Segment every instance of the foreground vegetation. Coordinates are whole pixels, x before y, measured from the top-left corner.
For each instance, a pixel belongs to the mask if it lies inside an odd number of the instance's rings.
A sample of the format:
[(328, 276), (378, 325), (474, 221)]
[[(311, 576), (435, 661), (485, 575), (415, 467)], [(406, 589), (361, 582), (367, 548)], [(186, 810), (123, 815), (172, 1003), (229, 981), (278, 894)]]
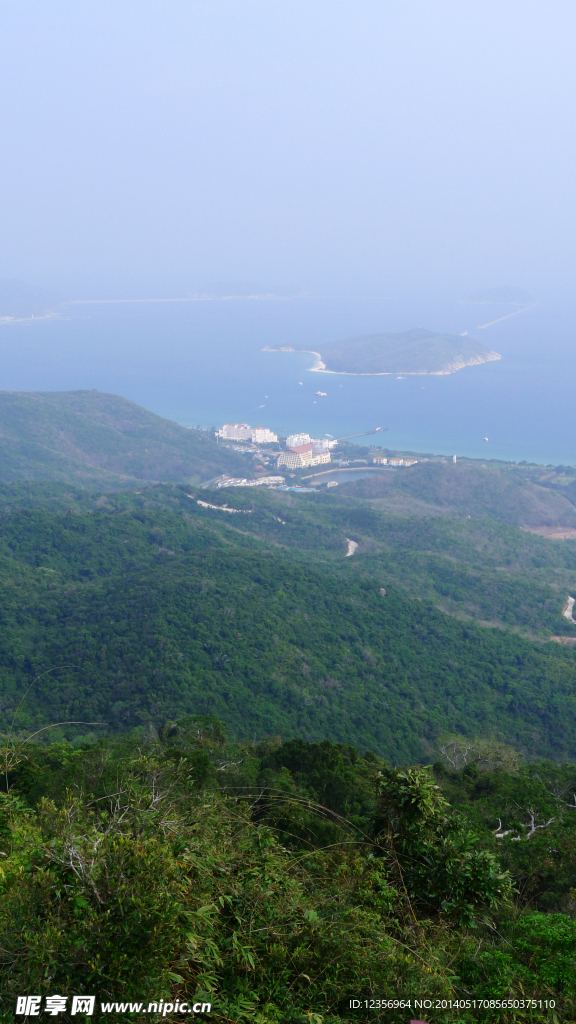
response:
[[(576, 938), (574, 874), (576, 850), (576, 765), (518, 765), (514, 753), (498, 744), (446, 741), (443, 759), (430, 768), (392, 769), (374, 755), (341, 744), (300, 742), (226, 743), (219, 723), (207, 718), (167, 723), (159, 736), (137, 734), (89, 745), (6, 743), (3, 752), (6, 769), (0, 801), (2, 852), (0, 919), (0, 981), (2, 1020), (11, 1021), (16, 994), (96, 994), (97, 1002), (208, 1001), (215, 1020), (328, 1024), (352, 1019), (403, 1024), (418, 1011), (414, 999), (430, 1000), (424, 1019), (433, 1022), (573, 1020), (576, 1007)], [(347, 1008), (349, 998), (391, 1001), (386, 1009)], [(504, 1000), (505, 1008), (473, 1009), (473, 1000)], [(116, 1019), (138, 1019), (138, 1014), (118, 1013)]]

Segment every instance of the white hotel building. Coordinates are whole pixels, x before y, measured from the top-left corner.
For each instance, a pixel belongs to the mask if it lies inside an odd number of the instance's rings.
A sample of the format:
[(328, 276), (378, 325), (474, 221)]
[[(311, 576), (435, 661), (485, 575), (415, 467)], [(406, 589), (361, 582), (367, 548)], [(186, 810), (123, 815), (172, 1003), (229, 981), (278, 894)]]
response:
[(310, 441), (307, 443), (289, 448), (286, 452), (282, 452), (278, 458), (276, 464), (278, 468), (283, 465), (290, 469), (301, 468), (332, 462), (329, 450), (314, 451), (314, 444)]
[(337, 440), (327, 438), (319, 439), (312, 438), (308, 433), (301, 433), (299, 434), (289, 435), (286, 440), (286, 448), (291, 449), (312, 443), (315, 455), (323, 451), (327, 451), (337, 445)]
[(268, 429), (260, 426), (253, 428), (244, 423), (240, 424), (234, 423), (231, 424), (225, 423), (221, 429), (216, 432), (216, 436), (226, 440), (249, 441), (254, 444), (273, 443), (278, 443), (278, 436)]

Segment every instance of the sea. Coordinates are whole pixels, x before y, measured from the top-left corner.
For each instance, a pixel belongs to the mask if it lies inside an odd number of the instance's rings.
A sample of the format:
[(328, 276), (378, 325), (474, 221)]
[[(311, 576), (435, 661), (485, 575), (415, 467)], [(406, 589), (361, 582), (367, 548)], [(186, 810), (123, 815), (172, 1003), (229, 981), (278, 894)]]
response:
[[(0, 322), (0, 390), (51, 391), (94, 389), (119, 394), (185, 426), (217, 427), (228, 421), (267, 426), (281, 435), (302, 431), (318, 437), (355, 436), (358, 445), (378, 445), (399, 451), (558, 465), (576, 465), (576, 441), (573, 419), (576, 390), (576, 310), (571, 303), (535, 302), (521, 306), (434, 299), (357, 296), (350, 297), (301, 295), (292, 297), (228, 297), (151, 301), (76, 301), (61, 305), (53, 318)], [(357, 335), (406, 330), (416, 326), (474, 337), (501, 354), (502, 359), (441, 376), (356, 376), (314, 372), (315, 357), (307, 352), (262, 351), (299, 344), (318, 351), (323, 343)], [(382, 433), (364, 434), (380, 426)]]

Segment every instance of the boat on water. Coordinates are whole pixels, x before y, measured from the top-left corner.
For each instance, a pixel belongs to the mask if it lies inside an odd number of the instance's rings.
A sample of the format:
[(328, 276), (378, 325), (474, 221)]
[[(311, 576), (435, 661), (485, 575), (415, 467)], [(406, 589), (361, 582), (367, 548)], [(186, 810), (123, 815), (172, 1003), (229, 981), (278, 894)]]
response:
[(315, 395), (321, 397), (326, 397), (327, 395), (327, 393), (319, 391), (315, 392)]

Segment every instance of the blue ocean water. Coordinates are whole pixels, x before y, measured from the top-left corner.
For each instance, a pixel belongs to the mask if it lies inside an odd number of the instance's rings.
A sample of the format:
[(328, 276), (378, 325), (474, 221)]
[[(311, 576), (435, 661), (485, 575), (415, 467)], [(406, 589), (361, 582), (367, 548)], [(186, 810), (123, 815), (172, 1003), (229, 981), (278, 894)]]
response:
[[(302, 430), (317, 435), (345, 436), (380, 426), (389, 428), (385, 434), (365, 439), (396, 449), (555, 464), (576, 464), (576, 447), (572, 422), (576, 380), (574, 345), (576, 311), (565, 303), (561, 308), (543, 303), (509, 317), (511, 306), (365, 298), (303, 297), (273, 300), (238, 299), (188, 302), (67, 304), (53, 320), (0, 324), (0, 388), (14, 390), (57, 390), (93, 388), (122, 395), (187, 426), (217, 426), (228, 420), (268, 426), (281, 434)], [(502, 355), (502, 359), (445, 376), (359, 377), (310, 372), (315, 359), (307, 353), (264, 352), (262, 347), (308, 343), (313, 351), (324, 342), (358, 334), (408, 329), (417, 325), (458, 334), (465, 330)], [(314, 395), (318, 389), (328, 394), (324, 399)]]

